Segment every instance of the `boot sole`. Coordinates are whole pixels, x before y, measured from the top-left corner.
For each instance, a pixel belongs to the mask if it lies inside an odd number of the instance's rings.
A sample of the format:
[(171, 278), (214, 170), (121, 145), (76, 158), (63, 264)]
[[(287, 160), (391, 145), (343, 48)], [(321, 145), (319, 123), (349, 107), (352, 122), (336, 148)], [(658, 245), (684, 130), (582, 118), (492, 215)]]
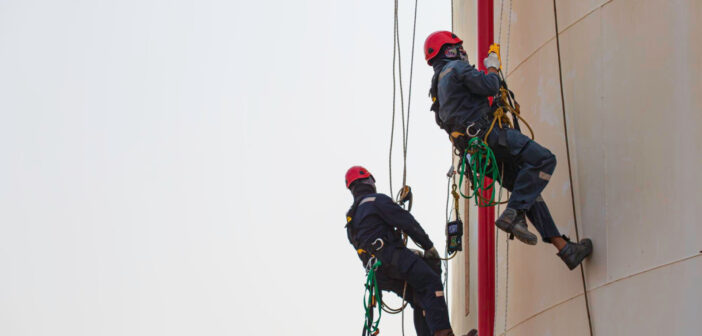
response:
[(516, 230), (512, 230), (512, 234), (520, 241), (528, 245), (536, 245), (538, 241), (538, 239), (533, 233), (529, 232), (524, 232)]
[(513, 233), (512, 232), (512, 225), (509, 223), (501, 221), (496, 221), (495, 224), (499, 229), (509, 234)]
[(537, 245), (538, 239), (533, 233), (529, 232), (525, 233), (521, 231), (514, 230), (514, 226), (512, 224), (501, 221), (496, 221), (495, 224), (498, 228), (507, 233), (513, 235), (520, 241), (528, 245)]

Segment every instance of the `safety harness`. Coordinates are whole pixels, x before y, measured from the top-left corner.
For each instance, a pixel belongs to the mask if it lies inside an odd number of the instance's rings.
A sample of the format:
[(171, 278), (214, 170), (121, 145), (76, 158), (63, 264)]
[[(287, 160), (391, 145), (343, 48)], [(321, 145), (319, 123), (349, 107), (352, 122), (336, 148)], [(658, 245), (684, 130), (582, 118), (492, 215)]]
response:
[(381, 292), (377, 284), (376, 272), (383, 263), (370, 252), (364, 248), (356, 238), (356, 228), (354, 227), (353, 218), (359, 205), (369, 197), (359, 197), (348, 211), (346, 216), (347, 222), (346, 226), (347, 234), (349, 240), (356, 249), (359, 256), (364, 263), (366, 268), (366, 276), (365, 289), (363, 303), (365, 314), (362, 336), (377, 335), (379, 332), (378, 325), (380, 321), (381, 313), (380, 305), (378, 307), (378, 317), (374, 320), (373, 311), (378, 301), (382, 300)]
[[(382, 292), (377, 284), (377, 272), (382, 263), (375, 255), (374, 253), (382, 250), (385, 246), (385, 241), (381, 238), (377, 238), (368, 246), (361, 246), (361, 243), (355, 238), (356, 234), (353, 219), (357, 210), (358, 206), (368, 201), (373, 201), (375, 197), (359, 197), (354, 203), (347, 213), (347, 222), (346, 227), (348, 237), (365, 266), (366, 272), (366, 277), (364, 297), (363, 301), (365, 314), (364, 326), (362, 336), (373, 336), (378, 334), (379, 330), (378, 326), (382, 310), (392, 314), (396, 314), (402, 312), (407, 304), (404, 300), (404, 288), (403, 291), (403, 305), (398, 308), (392, 308), (386, 305), (382, 299)], [(411, 209), (412, 200), (411, 189), (407, 186), (401, 189), (399, 197), (400, 199), (399, 203), (409, 202), (409, 206)], [(401, 239), (406, 246), (407, 240), (406, 235), (400, 231), (395, 231), (396, 236), (395, 239)], [(391, 257), (391, 264), (397, 264), (399, 253), (393, 253)], [(377, 306), (377, 318), (374, 320), (374, 311)], [(405, 281), (405, 290), (407, 285)]]

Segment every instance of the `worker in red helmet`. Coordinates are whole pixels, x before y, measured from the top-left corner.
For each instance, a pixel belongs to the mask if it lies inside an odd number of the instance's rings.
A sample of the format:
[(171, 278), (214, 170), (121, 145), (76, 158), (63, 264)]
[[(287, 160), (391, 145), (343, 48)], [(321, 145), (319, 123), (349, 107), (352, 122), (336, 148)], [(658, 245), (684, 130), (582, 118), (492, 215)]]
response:
[[(448, 311), (443, 292), (443, 286), (440, 279), (441, 269), (439, 254), (426, 233), (410, 213), (398, 205), (388, 196), (376, 192), (375, 180), (368, 170), (360, 166), (354, 166), (347, 171), (345, 181), (354, 198), (353, 204), (347, 213), (347, 221), (346, 228), (349, 241), (357, 251), (363, 265), (367, 265), (372, 255), (379, 259), (382, 263), (376, 273), (378, 287), (382, 290), (391, 291), (404, 298), (413, 307), (415, 328), (418, 336), (446, 336), (453, 335), (449, 321)], [(406, 248), (401, 237), (401, 231), (406, 234), (423, 249), (424, 253)]]
[[(560, 234), (541, 194), (555, 170), (556, 158), (551, 152), (516, 129), (496, 124), (487, 137), (487, 143), (494, 153), (502, 172), (501, 185), (512, 192), (506, 208), (495, 223), (498, 228), (513, 235), (526, 244), (535, 245), (538, 239), (527, 227), (526, 216), (541, 235), (543, 241), (553, 244), (558, 250), (558, 255), (571, 270), (578, 266), (592, 251), (592, 242), (588, 239), (584, 239), (579, 242), (571, 242), (567, 237)], [(429, 35), (424, 44), (425, 57), (428, 63), (434, 70), (430, 92), (433, 102), (431, 110), (435, 112), (435, 119), (438, 125), (448, 133), (453, 144), (461, 153), (461, 157), (470, 138), (475, 137), (483, 138), (490, 127), (492, 120), (492, 111), (488, 98), (497, 95), (501, 87), (498, 72), (500, 61), (496, 54), (491, 52), (483, 61), (488, 73), (482, 72), (470, 64), (460, 38), (448, 31), (439, 31)]]

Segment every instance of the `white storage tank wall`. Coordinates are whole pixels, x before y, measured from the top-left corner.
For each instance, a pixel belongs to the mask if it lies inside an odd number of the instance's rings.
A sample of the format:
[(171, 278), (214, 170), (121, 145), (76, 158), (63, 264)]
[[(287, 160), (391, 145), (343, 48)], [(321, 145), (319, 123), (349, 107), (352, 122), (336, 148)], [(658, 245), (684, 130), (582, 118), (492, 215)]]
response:
[(699, 335), (702, 331), (702, 253), (702, 228), (699, 223), (702, 183), (697, 172), (702, 162), (702, 137), (696, 129), (702, 122), (702, 47), (699, 42), (702, 31), (702, 1), (657, 1), (616, 0), (582, 2), (558, 1), (558, 8), (565, 101), (578, 213), (582, 233), (593, 238), (598, 245), (597, 252), (585, 268), (590, 300), (594, 335), (640, 335), (644, 334)]
[[(650, 334), (697, 335), (702, 328), (702, 291), (699, 285), (702, 275), (702, 230), (697, 222), (702, 199), (695, 191), (702, 190), (702, 183), (695, 172), (702, 166), (702, 136), (694, 129), (702, 124), (701, 45), (702, 2), (618, 0), (608, 1), (556, 1), (565, 105), (562, 104), (553, 0), (494, 1), (495, 39), (501, 42), (507, 79), (522, 106), (522, 113), (536, 131), (536, 140), (552, 150), (558, 159), (558, 167), (543, 195), (561, 232), (575, 238), (576, 219), (580, 236), (594, 239), (595, 252), (584, 268), (594, 335), (637, 335)], [(507, 270), (506, 236), (498, 232), (497, 271), (496, 334), (521, 335), (590, 335), (581, 271), (569, 271), (555, 255), (556, 249), (542, 242), (533, 248), (512, 240), (509, 247), (509, 274)], [(465, 281), (462, 256), (452, 262), (452, 322), (457, 332), (463, 333), (477, 325), (477, 290), (475, 258), (476, 209), (471, 212), (469, 251), (470, 265), (470, 315), (461, 314), (464, 295), (458, 295)], [(472, 64), (484, 57), (475, 53), (476, 0), (454, 2), (454, 31), (466, 41)], [(575, 203), (571, 196), (566, 134), (569, 144)]]
[[(469, 330), (477, 327), (477, 255), (476, 251), (477, 243), (477, 208), (466, 209), (469, 202), (461, 200), (460, 209), (464, 223), (464, 251), (460, 253), (450, 262), (449, 301), (452, 327), (457, 334), (464, 334)], [(475, 18), (476, 1), (453, 1), (453, 31), (464, 40), (464, 45), (471, 60), (475, 60), (477, 56), (476, 50), (477, 46), (477, 32), (475, 21), (467, 17)], [(465, 301), (467, 297), (469, 302)]]

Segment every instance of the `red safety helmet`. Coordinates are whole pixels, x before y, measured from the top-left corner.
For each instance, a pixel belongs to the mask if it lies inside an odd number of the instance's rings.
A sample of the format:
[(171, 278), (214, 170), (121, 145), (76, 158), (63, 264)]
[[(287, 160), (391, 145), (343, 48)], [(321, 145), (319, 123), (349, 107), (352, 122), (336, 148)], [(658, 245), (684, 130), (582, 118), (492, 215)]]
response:
[(426, 62), (431, 65), (431, 60), (437, 56), (442, 47), (446, 44), (456, 44), (464, 42), (461, 39), (451, 32), (447, 31), (438, 31), (429, 35), (425, 41), (424, 48)]
[(349, 168), (345, 176), (345, 180), (347, 188), (349, 188), (351, 184), (355, 181), (360, 179), (371, 178), (375, 181), (374, 177), (372, 175), (368, 170), (361, 166), (354, 166)]

